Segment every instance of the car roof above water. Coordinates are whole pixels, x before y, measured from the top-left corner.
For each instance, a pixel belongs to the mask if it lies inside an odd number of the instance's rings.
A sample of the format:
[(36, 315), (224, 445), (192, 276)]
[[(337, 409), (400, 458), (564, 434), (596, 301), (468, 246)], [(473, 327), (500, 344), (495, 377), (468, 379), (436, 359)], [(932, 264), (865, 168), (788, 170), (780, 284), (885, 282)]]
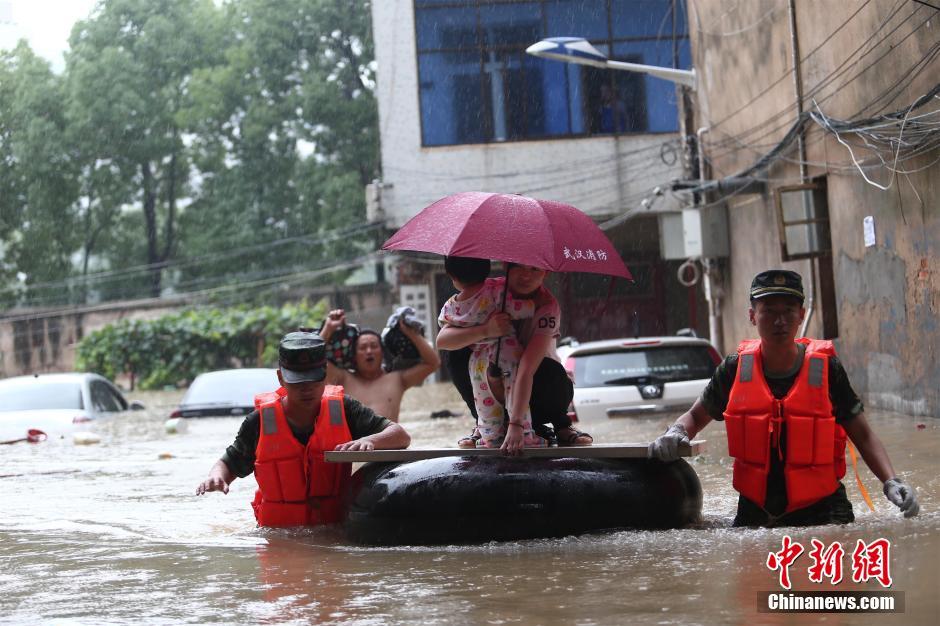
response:
[(653, 336), (651, 337), (623, 338), (593, 341), (559, 347), (558, 350), (568, 356), (593, 352), (600, 352), (619, 349), (643, 348), (657, 346), (700, 346), (707, 347), (711, 344), (705, 339), (699, 338), (676, 336)]
[(253, 379), (269, 375), (277, 370), (273, 368), (232, 368), (234, 369), (221, 370), (206, 372), (198, 375), (195, 380), (210, 380), (220, 378), (227, 378), (236, 379), (236, 378)]
[(17, 376), (4, 379), (0, 379), (0, 386), (29, 384), (37, 381), (46, 382), (67, 382), (88, 380), (95, 379), (107, 381), (108, 380), (98, 374), (79, 372), (68, 372), (66, 373), (42, 373), (38, 374)]
[(227, 404), (239, 406), (253, 406), (255, 394), (275, 390), (278, 385), (276, 370), (272, 368), (245, 368), (214, 371), (201, 374), (193, 381), (181, 402), (181, 406), (193, 406), (203, 404)]

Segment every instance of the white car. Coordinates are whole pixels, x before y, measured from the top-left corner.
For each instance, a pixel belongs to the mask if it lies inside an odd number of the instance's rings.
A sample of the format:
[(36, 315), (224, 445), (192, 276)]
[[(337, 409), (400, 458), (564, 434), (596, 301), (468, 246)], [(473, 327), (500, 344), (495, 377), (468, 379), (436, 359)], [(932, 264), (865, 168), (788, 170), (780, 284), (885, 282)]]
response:
[(119, 413), (131, 409), (144, 409), (143, 405), (136, 402), (130, 404), (112, 383), (100, 375), (89, 373), (58, 373), (16, 377), (0, 380), (0, 441), (10, 441), (26, 437), (31, 428), (41, 430), (50, 437), (59, 437), (81, 430), (87, 430), (88, 423), (105, 416)]
[(677, 413), (686, 411), (700, 395), (721, 360), (720, 355), (708, 341), (696, 337), (664, 336), (615, 339), (580, 343), (575, 342), (557, 348), (563, 363), (574, 383), (574, 411), (581, 422), (605, 418), (641, 416), (666, 412)]

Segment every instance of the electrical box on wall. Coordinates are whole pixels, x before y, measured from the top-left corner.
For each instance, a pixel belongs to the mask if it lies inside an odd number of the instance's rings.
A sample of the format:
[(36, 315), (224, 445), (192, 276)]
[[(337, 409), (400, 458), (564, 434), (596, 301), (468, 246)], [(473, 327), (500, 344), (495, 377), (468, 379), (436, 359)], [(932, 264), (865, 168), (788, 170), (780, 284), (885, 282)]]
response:
[(383, 184), (377, 180), (370, 183), (365, 186), (366, 209), (366, 218), (368, 223), (384, 222), (386, 217), (382, 203), (382, 190)]
[(701, 209), (686, 209), (679, 212), (660, 214), (660, 246), (662, 257), (667, 260), (686, 259), (692, 257), (703, 257), (708, 258), (727, 257), (729, 253), (728, 231), (726, 206), (720, 205)]

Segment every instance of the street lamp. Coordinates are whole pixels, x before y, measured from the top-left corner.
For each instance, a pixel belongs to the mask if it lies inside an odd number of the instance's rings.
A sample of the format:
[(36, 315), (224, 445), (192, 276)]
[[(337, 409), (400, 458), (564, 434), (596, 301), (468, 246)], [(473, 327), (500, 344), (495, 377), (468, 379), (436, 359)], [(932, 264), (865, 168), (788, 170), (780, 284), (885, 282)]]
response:
[[(644, 73), (685, 86), (694, 92), (696, 88), (696, 74), (694, 70), (685, 70), (631, 63), (612, 60), (598, 50), (585, 39), (580, 37), (552, 37), (540, 41), (528, 47), (525, 52), (533, 56), (595, 67)], [(701, 257), (701, 261), (706, 270), (704, 274), (704, 292), (709, 305), (709, 333), (712, 344), (721, 352), (723, 339), (722, 329), (719, 318), (721, 310), (720, 305), (720, 292), (713, 284), (713, 259)], [(700, 175), (700, 186), (704, 184), (704, 156), (701, 146), (701, 135), (709, 129), (702, 128), (697, 132)]]
[(644, 73), (666, 80), (688, 86), (694, 90), (696, 85), (696, 75), (694, 70), (685, 70), (631, 63), (612, 60), (598, 50), (585, 39), (578, 37), (552, 37), (540, 41), (528, 47), (525, 53), (538, 57), (596, 67), (630, 71)]

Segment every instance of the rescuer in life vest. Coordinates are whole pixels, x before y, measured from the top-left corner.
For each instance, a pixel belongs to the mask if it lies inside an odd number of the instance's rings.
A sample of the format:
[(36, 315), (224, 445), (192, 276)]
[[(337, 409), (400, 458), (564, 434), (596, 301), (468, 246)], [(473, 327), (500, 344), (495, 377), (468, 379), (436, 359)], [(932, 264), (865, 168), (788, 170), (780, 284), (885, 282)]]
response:
[(712, 420), (725, 420), (730, 456), (734, 457), (733, 485), (740, 494), (734, 526), (801, 526), (851, 523), (855, 518), (841, 479), (845, 473), (846, 434), (874, 474), (883, 482), (884, 495), (908, 517), (917, 515), (919, 508), (913, 488), (897, 477), (884, 447), (865, 419), (863, 406), (851, 385), (830, 341), (796, 338), (805, 314), (802, 280), (798, 273), (785, 270), (770, 270), (757, 274), (751, 283), (749, 317), (761, 339), (744, 341), (718, 366), (705, 390), (693, 406), (649, 446), (649, 457), (667, 461), (677, 460), (679, 444), (686, 444)]
[(244, 477), (254, 472), (258, 487), (252, 506), (259, 526), (282, 527), (338, 523), (343, 519), (342, 491), (350, 475), (350, 463), (325, 463), (323, 452), (333, 450), (402, 449), (409, 445), (410, 437), (402, 427), (379, 415), (353, 398), (344, 395), (342, 386), (326, 386), (325, 344), (318, 334), (311, 332), (293, 332), (284, 336), (279, 344), (278, 390), (255, 396), (256, 409), (245, 418), (234, 441), (210, 470), (208, 478), (197, 487), (197, 496), (214, 490), (228, 493), (230, 484), (238, 477)]

